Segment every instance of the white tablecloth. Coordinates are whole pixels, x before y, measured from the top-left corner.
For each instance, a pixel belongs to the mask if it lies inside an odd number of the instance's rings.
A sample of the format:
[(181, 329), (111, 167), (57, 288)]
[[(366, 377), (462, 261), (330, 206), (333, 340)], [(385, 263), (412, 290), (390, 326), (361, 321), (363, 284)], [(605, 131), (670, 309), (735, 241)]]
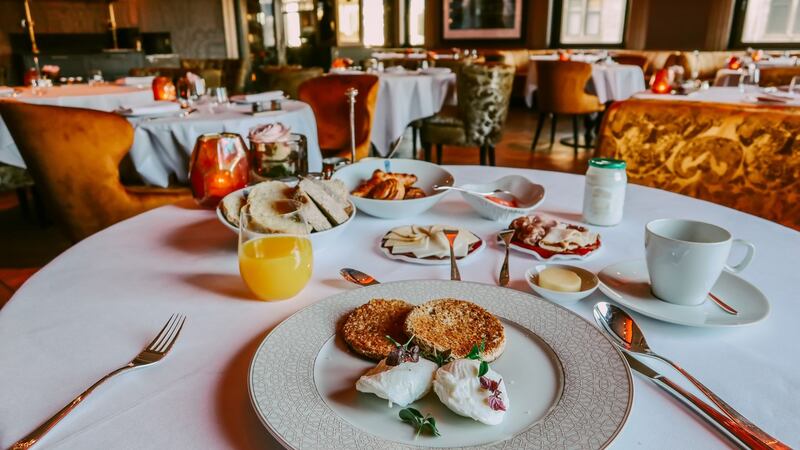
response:
[[(596, 95), (602, 103), (627, 99), (635, 93), (645, 89), (644, 75), (641, 68), (637, 66), (612, 63), (597, 63), (591, 64), (592, 70), (592, 76), (586, 86), (586, 91)], [(538, 88), (537, 83), (537, 74), (536, 61), (543, 60), (556, 60), (555, 55), (533, 56), (529, 63), (526, 83), (525, 96), (526, 103), (529, 107), (533, 107), (533, 95)]]
[(412, 72), (391, 74), (387, 72), (379, 75), (380, 81), (378, 96), (371, 134), (371, 140), (380, 154), (385, 156), (390, 151), (393, 143), (402, 136), (405, 130), (413, 121), (435, 115), (441, 109), (455, 85), (455, 74), (434, 75), (420, 74)]
[(252, 108), (248, 105), (217, 106), (211, 111), (208, 105), (197, 106), (197, 111), (186, 117), (168, 117), (156, 119), (130, 119), (135, 128), (133, 145), (130, 154), (136, 170), (147, 184), (166, 187), (171, 176), (183, 183), (187, 182), (188, 162), (197, 137), (205, 133), (231, 132), (240, 134), (248, 145), (247, 137), (249, 129), (262, 124), (280, 122), (290, 127), (292, 132), (306, 135), (308, 147), (309, 170), (319, 172), (322, 167), (322, 158), (318, 141), (316, 121), (312, 109), (305, 103), (297, 101), (285, 101), (282, 110), (269, 112), (263, 115), (255, 116), (245, 113)]
[[(800, 106), (800, 96), (795, 96), (795, 100), (786, 103), (766, 102), (760, 102), (756, 97), (761, 94), (760, 90), (750, 88), (745, 92), (741, 92), (739, 87), (711, 87), (707, 89), (694, 92), (687, 95), (657, 94), (647, 91), (636, 93), (635, 98), (646, 99), (678, 101), (688, 101), (722, 103), (742, 103), (755, 105), (778, 106), (788, 106), (795, 107)], [(785, 92), (780, 95), (787, 95)]]
[[(48, 88), (35, 95), (30, 88), (20, 89), (20, 94), (13, 98), (27, 103), (49, 105), (86, 108), (104, 111), (111, 111), (123, 106), (135, 106), (149, 103), (153, 101), (153, 95), (150, 88), (142, 88), (127, 86), (78, 84), (80, 85), (67, 85)], [(25, 164), (5, 124), (0, 117), (0, 162), (24, 168)]]
[[(188, 322), (171, 354), (158, 365), (121, 376), (99, 390), (44, 438), (42, 449), (135, 449), (279, 449), (252, 411), (246, 385), (248, 366), (259, 343), (275, 325), (305, 305), (354, 287), (339, 279), (338, 268), (349, 266), (368, 271), (382, 281), (449, 278), (449, 266), (420, 266), (387, 259), (375, 247), (387, 229), (402, 224), (458, 223), (492, 243), (477, 260), (461, 266), (462, 279), (494, 284), (504, 254), (491, 237), (505, 225), (480, 219), (457, 194), (451, 194), (427, 214), (404, 220), (382, 220), (359, 214), (338, 245), (315, 253), (314, 274), (307, 288), (292, 300), (273, 303), (253, 301), (237, 272), (237, 236), (217, 222), (213, 212), (172, 205), (140, 215), (78, 243), (31, 278), (0, 312), (0, 447), (5, 448), (40, 424), (95, 380), (135, 356), (174, 311), (188, 314)], [(635, 315), (653, 348), (676, 360), (757, 425), (793, 446), (800, 446), (797, 410), (800, 399), (800, 361), (798, 354), (800, 305), (794, 283), (800, 232), (734, 210), (663, 191), (629, 185), (623, 224), (610, 228), (597, 227), (605, 247), (596, 256), (578, 265), (594, 271), (619, 261), (643, 257), (644, 223), (660, 217), (681, 217), (716, 223), (758, 246), (756, 256), (742, 276), (760, 288), (771, 302), (771, 315), (760, 324), (734, 329), (698, 329), (668, 324)], [(624, 449), (728, 448), (727, 442), (660, 390), (636, 376), (632, 415), (611, 448)], [(544, 185), (549, 192), (541, 210), (571, 221), (579, 221), (584, 177), (552, 172), (471, 166), (448, 166), (459, 184), (486, 181), (517, 172)], [(511, 288), (528, 291), (524, 271), (535, 263), (530, 256), (511, 252)], [(599, 292), (569, 308), (591, 321), (591, 305), (606, 298)], [(672, 371), (654, 363), (658, 370), (680, 381)]]

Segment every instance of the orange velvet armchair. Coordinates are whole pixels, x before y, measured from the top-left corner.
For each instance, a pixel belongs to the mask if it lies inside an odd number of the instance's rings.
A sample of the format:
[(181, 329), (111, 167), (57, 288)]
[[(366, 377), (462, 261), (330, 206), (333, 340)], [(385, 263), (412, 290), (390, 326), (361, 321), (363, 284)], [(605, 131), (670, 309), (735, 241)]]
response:
[(794, 108), (678, 101), (634, 99), (616, 103), (608, 109), (600, 134), (599, 152), (601, 156), (626, 160), (629, 182), (676, 192), (731, 207), (800, 230), (800, 143), (796, 138), (800, 132), (800, 110)]
[(305, 81), (299, 86), (298, 93), (299, 100), (309, 103), (316, 117), (320, 147), (325, 157), (338, 156), (350, 158), (349, 104), (344, 94), (351, 87), (358, 89), (355, 106), (355, 125), (356, 159), (367, 157), (370, 149), (370, 137), (379, 86), (379, 78), (373, 75), (338, 75), (331, 74)]
[(125, 186), (120, 182), (119, 168), (120, 162), (128, 152), (133, 142), (133, 128), (125, 119), (115, 114), (86, 109), (33, 105), (12, 101), (0, 101), (0, 113), (20, 151), (48, 210), (63, 227), (71, 239), (78, 241), (108, 226), (152, 208), (190, 198), (189, 189), (169, 189)]

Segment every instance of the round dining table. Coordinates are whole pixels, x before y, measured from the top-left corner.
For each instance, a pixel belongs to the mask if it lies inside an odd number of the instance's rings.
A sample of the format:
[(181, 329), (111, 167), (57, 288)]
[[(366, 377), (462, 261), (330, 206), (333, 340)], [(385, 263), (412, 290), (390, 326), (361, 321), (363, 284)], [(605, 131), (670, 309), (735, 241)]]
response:
[[(15, 95), (9, 98), (19, 101), (32, 104), (60, 106), (83, 108), (105, 111), (112, 111), (121, 107), (131, 107), (143, 105), (153, 102), (153, 93), (149, 87), (125, 86), (110, 84), (99, 84), (95, 85), (83, 84), (73, 84), (42, 88), (34, 92), (30, 87), (15, 89)], [(4, 122), (0, 118), (0, 162), (22, 168), (26, 167), (17, 147)]]
[(289, 127), (292, 132), (306, 136), (308, 169), (313, 172), (320, 172), (322, 168), (322, 156), (319, 146), (316, 121), (314, 113), (310, 106), (302, 101), (287, 100), (281, 103), (281, 109), (252, 114), (252, 104), (235, 104), (215, 105), (208, 103), (196, 105), (188, 115), (173, 114), (153, 117), (128, 117), (134, 128), (134, 138), (130, 153), (131, 160), (136, 171), (146, 184), (163, 187), (168, 187), (173, 180), (183, 184), (188, 183), (188, 172), (189, 160), (197, 138), (204, 134), (225, 132), (236, 133), (246, 139), (250, 129), (263, 124), (280, 123)]
[[(585, 88), (588, 93), (596, 95), (601, 103), (626, 100), (636, 93), (645, 89), (644, 73), (639, 66), (614, 63), (600, 62), (595, 55), (574, 55), (571, 60), (591, 64), (592, 75)], [(538, 74), (536, 61), (557, 61), (557, 55), (536, 55), (530, 57), (525, 89), (525, 100), (528, 107), (533, 107), (533, 97), (538, 87)]]
[[(218, 221), (214, 212), (186, 204), (161, 207), (119, 223), (74, 245), (34, 275), (0, 312), (0, 446), (5, 448), (28, 433), (99, 378), (127, 362), (149, 342), (172, 313), (184, 313), (188, 318), (176, 345), (162, 362), (118, 377), (105, 384), (41, 440), (41, 449), (198, 449), (271, 449), (280, 447), (258, 420), (248, 396), (248, 369), (257, 347), (271, 329), (298, 310), (344, 290), (362, 289), (339, 278), (340, 267), (363, 269), (383, 282), (414, 279), (449, 279), (450, 266), (416, 265), (386, 258), (378, 248), (382, 234), (401, 224), (459, 224), (487, 241), (488, 249), (460, 266), (462, 279), (495, 285), (505, 252), (495, 244), (495, 234), (509, 224), (483, 220), (456, 193), (451, 193), (426, 214), (397, 220), (381, 220), (359, 213), (338, 242), (314, 254), (313, 278), (294, 299), (278, 302), (255, 301), (238, 274), (236, 235)], [(679, 217), (715, 223), (756, 245), (756, 256), (741, 276), (759, 288), (771, 302), (771, 314), (761, 322), (738, 328), (694, 328), (661, 322), (633, 313), (653, 347), (683, 366), (754, 423), (791, 446), (800, 446), (797, 408), (800, 403), (800, 363), (796, 348), (800, 338), (800, 306), (794, 286), (800, 232), (732, 209), (661, 190), (629, 184), (623, 221), (615, 227), (590, 227), (601, 234), (603, 245), (596, 255), (575, 264), (595, 272), (620, 261), (644, 258), (644, 225), (656, 218)], [(730, 448), (730, 443), (671, 397), (636, 375), (631, 415), (610, 448)], [(584, 176), (535, 170), (470, 166), (446, 166), (458, 184), (484, 181), (519, 173), (546, 188), (546, 199), (536, 211), (580, 224)], [(537, 262), (529, 255), (511, 251), (509, 288), (530, 292), (523, 274)], [(599, 291), (567, 308), (591, 322), (592, 305), (608, 300)], [(653, 368), (686, 386), (680, 376), (659, 364), (647, 361)]]
[(432, 116), (439, 112), (452, 95), (454, 91), (456, 77), (454, 73), (436, 73), (434, 68), (429, 73), (403, 70), (400, 65), (398, 70), (394, 71), (389, 70), (379, 74), (380, 82), (370, 139), (380, 155), (386, 156), (392, 149), (392, 145), (403, 136), (406, 128), (414, 121)]

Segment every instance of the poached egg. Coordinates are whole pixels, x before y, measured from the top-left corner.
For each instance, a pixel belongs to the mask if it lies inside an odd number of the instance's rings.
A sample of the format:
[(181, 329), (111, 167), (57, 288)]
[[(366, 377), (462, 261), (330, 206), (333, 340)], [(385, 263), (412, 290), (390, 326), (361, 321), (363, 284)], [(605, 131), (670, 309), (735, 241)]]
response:
[[(443, 366), (437, 370), (433, 388), (440, 401), (455, 413), (475, 420), (488, 425), (497, 425), (503, 421), (506, 411), (493, 409), (490, 405), (489, 398), (493, 395), (492, 391), (483, 387), (478, 376), (480, 361), (468, 359), (457, 359)], [(498, 382), (499, 397), (507, 410), (510, 405), (505, 383), (500, 374), (490, 368), (484, 376), (489, 379)]]
[(390, 409), (395, 403), (403, 407), (425, 396), (430, 390), (438, 367), (436, 363), (420, 357), (418, 362), (404, 362), (394, 366), (388, 365), (385, 359), (381, 360), (378, 365), (368, 371), (356, 381), (356, 389), (361, 392), (374, 394), (379, 397), (388, 400)]

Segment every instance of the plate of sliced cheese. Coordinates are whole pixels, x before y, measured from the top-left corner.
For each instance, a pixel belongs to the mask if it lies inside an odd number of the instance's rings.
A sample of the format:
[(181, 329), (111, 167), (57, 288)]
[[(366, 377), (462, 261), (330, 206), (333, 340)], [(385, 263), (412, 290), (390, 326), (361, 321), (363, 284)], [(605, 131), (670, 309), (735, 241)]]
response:
[(419, 264), (432, 265), (450, 264), (450, 249), (448, 241), (444, 234), (444, 229), (457, 229), (459, 233), (454, 241), (454, 253), (457, 260), (461, 261), (470, 259), (486, 246), (484, 241), (472, 232), (462, 228), (443, 225), (407, 225), (391, 229), (381, 240), (381, 249), (388, 258)]
[(283, 232), (279, 209), (275, 205), (286, 200), (294, 200), (300, 204), (300, 211), (308, 224), (313, 248), (318, 251), (334, 240), (346, 227), (356, 215), (356, 208), (348, 198), (349, 194), (342, 182), (332, 180), (301, 179), (298, 183), (286, 183), (279, 181), (267, 181), (232, 192), (222, 199), (216, 210), (219, 221), (233, 231), (238, 232), (240, 213), (245, 207), (262, 228), (272, 230), (277, 233)]
[[(555, 219), (539, 215), (517, 217), (510, 223), (509, 228), (515, 231), (509, 247), (515, 250), (532, 255), (536, 258), (543, 261), (568, 260), (584, 260), (594, 255), (602, 247), (599, 233), (593, 232), (585, 227), (560, 221)], [(502, 238), (498, 235), (497, 240), (500, 245), (504, 245)]]

